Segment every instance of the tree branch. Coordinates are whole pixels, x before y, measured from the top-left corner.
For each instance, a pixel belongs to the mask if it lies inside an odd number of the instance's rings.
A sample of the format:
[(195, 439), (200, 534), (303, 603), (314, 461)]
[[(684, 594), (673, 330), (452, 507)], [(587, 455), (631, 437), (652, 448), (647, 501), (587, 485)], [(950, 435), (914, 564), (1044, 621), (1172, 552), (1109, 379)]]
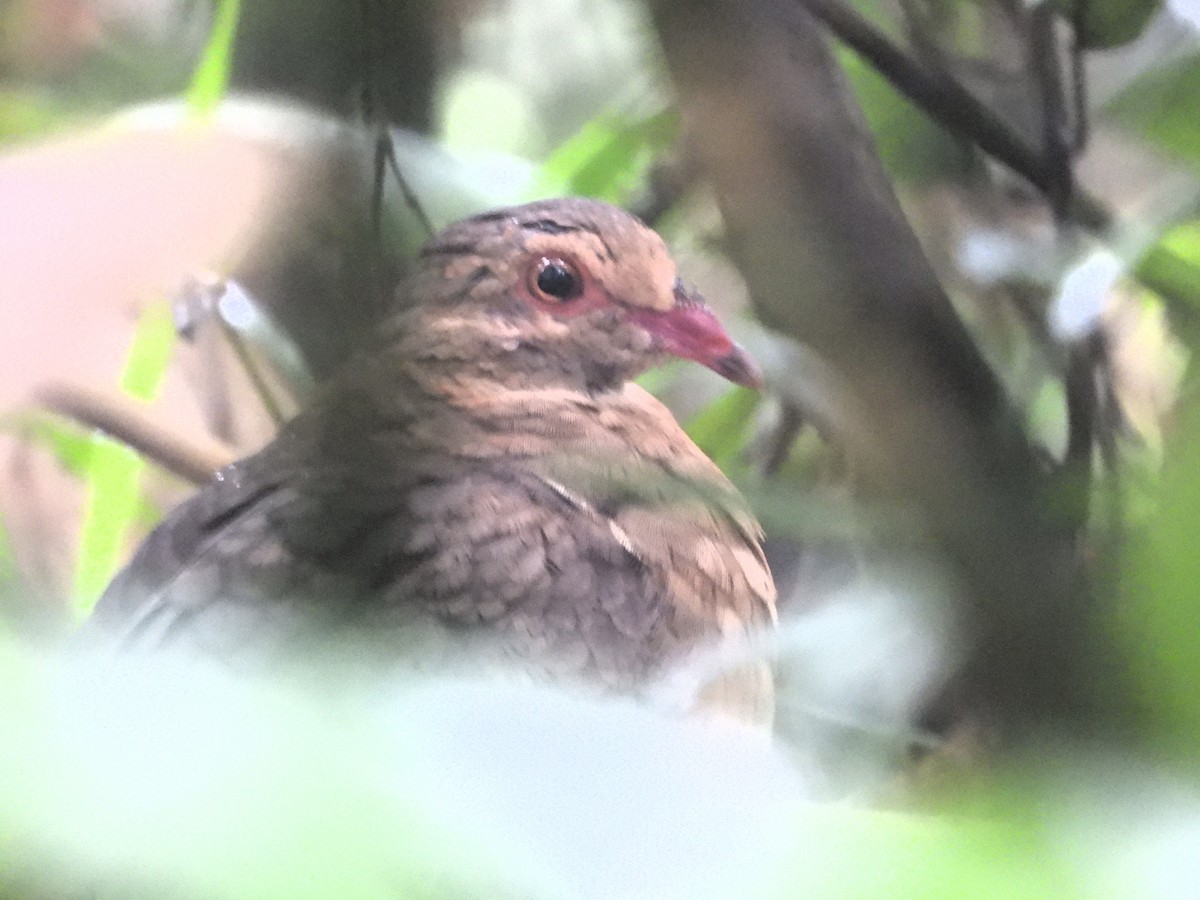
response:
[(1030, 67), (1039, 91), (1041, 104), (1043, 153), (1047, 183), (1043, 190), (1057, 221), (1063, 223), (1069, 219), (1075, 188), (1071, 149), (1066, 130), (1066, 109), (1063, 92), (1061, 59), (1055, 30), (1057, 13), (1051, 4), (1046, 3), (1032, 9), (1028, 51)]
[[(1051, 198), (1058, 184), (1053, 164), (1041, 151), (1024, 140), (948, 72), (929, 73), (869, 22), (839, 0), (798, 0), (798, 2), (844, 43), (882, 73), (895, 88), (950, 131), (970, 140), (987, 153), (1029, 181)], [(1074, 195), (1067, 209), (1068, 214), (1082, 226), (1095, 230), (1104, 229), (1109, 224), (1109, 214), (1098, 201), (1085, 195)]]
[(183, 479), (195, 484), (203, 484), (216, 471), (234, 460), (236, 456), (232, 448), (213, 440), (202, 442), (189, 441), (165, 428), (153, 419), (143, 404), (115, 392), (106, 392), (76, 384), (51, 383), (42, 386), (35, 392), (34, 399), (40, 406), (71, 419), (89, 428), (97, 429), (136, 450), (148, 459)]
[(841, 449), (850, 456), (868, 503), (918, 512), (928, 528), (929, 549), (948, 564), (964, 586), (962, 608), (975, 648), (965, 677), (975, 700), (1013, 725), (1097, 721), (1100, 708), (1087, 587), (1070, 530), (1062, 528), (1047, 501), (1045, 472), (989, 367), (963, 327), (903, 214), (841, 71), (804, 5), (780, 0), (664, 0), (652, 8), (680, 101), (686, 137), (721, 206), (730, 254), (748, 283), (756, 309), (764, 323), (811, 347), (841, 375), (870, 428), (862, 440)]

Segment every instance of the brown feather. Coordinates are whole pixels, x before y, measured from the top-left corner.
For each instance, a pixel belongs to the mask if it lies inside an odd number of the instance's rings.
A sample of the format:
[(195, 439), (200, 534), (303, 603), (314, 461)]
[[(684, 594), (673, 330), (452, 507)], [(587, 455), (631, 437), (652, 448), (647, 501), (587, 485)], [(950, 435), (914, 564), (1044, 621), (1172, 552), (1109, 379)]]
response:
[[(94, 621), (129, 644), (183, 643), (223, 656), (275, 648), (314, 628), (355, 628), (420, 656), (420, 636), (436, 630), (468, 660), (480, 646), (529, 670), (637, 693), (714, 641), (773, 625), (775, 593), (756, 522), (731, 484), (687, 436), (664, 406), (628, 380), (663, 358), (652, 334), (624, 316), (627, 309), (669, 310), (679, 296), (674, 266), (658, 236), (622, 211), (590, 200), (549, 201), (482, 216), (453, 226), (429, 242), (399, 310), (364, 351), (261, 454), (236, 464), (164, 521), (101, 600)], [(562, 316), (521, 299), (530, 259), (567, 257), (587, 270), (595, 310)], [(742, 708), (746, 718), (761, 720), (770, 703), (770, 678), (754, 666), (717, 678), (700, 696), (706, 705)]]

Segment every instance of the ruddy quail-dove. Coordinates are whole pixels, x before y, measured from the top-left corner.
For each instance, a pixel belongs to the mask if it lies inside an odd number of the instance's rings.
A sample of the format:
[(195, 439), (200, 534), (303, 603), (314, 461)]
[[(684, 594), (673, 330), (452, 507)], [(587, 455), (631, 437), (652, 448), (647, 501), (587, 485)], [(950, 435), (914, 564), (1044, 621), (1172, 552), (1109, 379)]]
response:
[[(586, 199), (558, 199), (487, 213), (450, 226), (424, 246), (395, 312), (365, 347), (263, 451), (230, 466), (160, 523), (101, 598), (88, 629), (126, 648), (177, 646), (228, 660), (265, 657), (285, 649), (318, 654), (314, 633), (340, 635), (344, 646), (366, 638), (392, 658), (503, 662), (539, 676), (581, 681), (618, 693), (638, 694), (722, 638), (772, 625), (776, 590), (760, 545), (761, 529), (732, 485), (682, 430), (666, 407), (629, 380), (671, 356), (695, 360), (739, 384), (758, 385), (758, 369), (697, 295), (684, 288), (661, 238), (624, 210)], [(714, 678), (696, 701), (758, 722), (770, 715), (771, 683), (764, 666), (749, 665)]]

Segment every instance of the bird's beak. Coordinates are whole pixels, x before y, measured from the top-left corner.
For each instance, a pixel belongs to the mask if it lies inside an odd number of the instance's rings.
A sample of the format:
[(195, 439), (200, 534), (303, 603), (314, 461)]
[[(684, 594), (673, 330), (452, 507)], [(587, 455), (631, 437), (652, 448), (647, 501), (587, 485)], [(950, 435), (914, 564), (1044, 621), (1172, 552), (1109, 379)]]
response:
[(654, 336), (662, 350), (670, 354), (700, 363), (736, 384), (756, 389), (762, 389), (763, 378), (760, 368), (742, 347), (732, 341), (719, 321), (699, 295), (689, 291), (677, 280), (675, 287), (675, 305), (666, 311), (634, 310), (630, 317)]

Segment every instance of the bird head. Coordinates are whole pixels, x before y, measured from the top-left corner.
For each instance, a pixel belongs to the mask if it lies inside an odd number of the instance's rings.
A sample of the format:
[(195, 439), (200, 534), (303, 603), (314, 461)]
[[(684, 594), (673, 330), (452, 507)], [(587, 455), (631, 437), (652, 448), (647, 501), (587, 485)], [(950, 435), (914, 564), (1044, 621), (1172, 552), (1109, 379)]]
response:
[(446, 228), (423, 248), (413, 294), (425, 301), (425, 330), (462, 343), (462, 355), (508, 353), (524, 365), (583, 379), (594, 389), (615, 387), (672, 356), (697, 361), (737, 384), (761, 387), (761, 372), (745, 351), (734, 342), (700, 295), (684, 286), (662, 239), (633, 215), (599, 201), (571, 198), (538, 202), (479, 215)]

